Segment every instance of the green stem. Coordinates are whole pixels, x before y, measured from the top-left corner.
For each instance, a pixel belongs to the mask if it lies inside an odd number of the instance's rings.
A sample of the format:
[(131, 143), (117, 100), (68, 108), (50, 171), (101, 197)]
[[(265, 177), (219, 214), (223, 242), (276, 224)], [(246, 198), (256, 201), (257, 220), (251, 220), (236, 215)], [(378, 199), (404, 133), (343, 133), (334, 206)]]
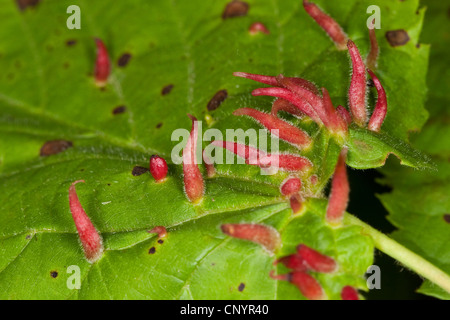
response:
[(395, 259), (421, 276), (431, 281), (450, 293), (450, 276), (428, 261), (398, 243), (350, 214), (345, 214), (345, 221), (351, 224), (361, 226), (364, 234), (370, 236), (373, 240), (376, 248)]

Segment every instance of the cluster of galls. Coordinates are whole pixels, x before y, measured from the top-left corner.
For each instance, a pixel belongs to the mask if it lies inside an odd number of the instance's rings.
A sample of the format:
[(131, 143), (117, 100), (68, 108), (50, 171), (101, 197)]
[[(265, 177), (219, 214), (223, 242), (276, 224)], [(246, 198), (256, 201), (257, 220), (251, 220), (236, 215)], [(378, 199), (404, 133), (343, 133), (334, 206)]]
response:
[[(352, 64), (352, 75), (348, 94), (349, 102), (349, 111), (342, 106), (333, 107), (328, 91), (324, 88), (318, 89), (314, 84), (304, 79), (293, 77), (260, 75), (241, 72), (234, 72), (235, 76), (247, 78), (271, 86), (253, 90), (252, 95), (257, 96), (263, 95), (276, 97), (270, 114), (249, 108), (236, 109), (234, 115), (251, 117), (280, 139), (287, 142), (301, 150), (307, 148), (313, 142), (307, 133), (278, 117), (278, 112), (283, 111), (298, 117), (308, 116), (320, 126), (324, 127), (333, 135), (343, 142), (343, 148), (339, 156), (333, 177), (329, 201), (326, 216), (329, 223), (336, 227), (340, 224), (348, 203), (349, 187), (345, 164), (347, 150), (344, 145), (348, 135), (348, 126), (352, 123), (379, 133), (387, 111), (386, 94), (380, 82), (372, 70), (367, 69), (358, 49), (353, 41), (349, 40), (337, 22), (309, 1), (303, 1), (304, 9), (327, 33), (335, 43), (339, 50), (348, 49)], [(292, 271), (286, 275), (271, 275), (274, 279), (286, 280), (297, 286), (304, 296), (310, 299), (321, 299), (325, 297), (322, 287), (309, 272), (333, 273), (338, 269), (337, 263), (332, 259), (304, 245), (298, 245), (296, 253), (279, 259), (274, 263), (282, 263)], [(196, 157), (198, 130), (198, 123), (195, 117), (188, 115), (192, 121), (191, 133), (183, 152), (184, 190), (189, 201), (195, 204), (199, 203), (204, 195), (205, 185)], [(281, 194), (289, 199), (294, 214), (301, 210), (302, 204), (300, 173), (312, 169), (312, 163), (306, 158), (298, 155), (279, 153), (277, 164), (279, 170), (291, 172), (291, 176), (286, 179), (280, 187)], [(70, 207), (87, 259), (92, 262), (101, 256), (103, 249), (101, 237), (87, 216), (77, 198), (74, 186), (77, 181), (71, 185), (69, 191)], [(249, 240), (258, 243), (271, 252), (277, 249), (281, 243), (279, 233), (269, 226), (254, 224), (223, 224), (222, 231), (226, 234), (236, 238)], [(271, 155), (252, 147), (225, 141), (213, 141), (212, 145), (224, 148), (245, 159), (248, 164), (264, 167), (270, 166)], [(101, 40), (96, 39), (97, 49), (97, 58), (95, 72), (95, 81), (98, 86), (103, 86), (107, 83), (110, 72), (110, 64), (106, 48)], [(164, 182), (168, 171), (166, 160), (158, 156), (152, 156), (150, 160), (150, 171), (156, 182)], [(366, 72), (370, 75), (376, 88), (378, 97), (372, 116), (368, 119), (366, 104), (367, 85), (366, 80)], [(378, 53), (378, 45), (372, 29), (369, 33), (371, 44), (371, 50), (366, 61), (367, 65), (374, 69)], [(341, 293), (342, 299), (349, 300), (358, 299), (358, 294), (354, 288), (345, 285)], [(213, 176), (215, 172), (214, 164), (203, 154), (203, 158), (208, 176)], [(261, 31), (261, 26), (257, 25), (253, 29)], [(264, 27), (263, 32), (268, 32)]]
[[(290, 273), (283, 275), (274, 275), (273, 271), (270, 274), (271, 277), (278, 280), (286, 280), (297, 286), (303, 295), (310, 300), (320, 300), (325, 298), (326, 296), (322, 288), (316, 279), (310, 275), (310, 272), (323, 273), (335, 273), (338, 269), (338, 265), (335, 260), (312, 249), (304, 244), (299, 244), (296, 249), (296, 253), (284, 257), (274, 262), (275, 265), (279, 263), (284, 264), (287, 268), (292, 269)], [(341, 298), (344, 300), (358, 300), (358, 293), (352, 286), (345, 286), (341, 291)]]

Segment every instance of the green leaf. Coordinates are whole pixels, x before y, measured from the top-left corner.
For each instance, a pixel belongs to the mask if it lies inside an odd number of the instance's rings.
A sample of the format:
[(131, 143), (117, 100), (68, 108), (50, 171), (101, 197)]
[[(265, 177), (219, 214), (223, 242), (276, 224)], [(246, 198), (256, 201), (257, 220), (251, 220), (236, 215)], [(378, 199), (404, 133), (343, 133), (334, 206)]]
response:
[[(271, 1), (248, 1), (250, 9), (246, 16), (222, 20), (221, 15), (228, 1), (121, 1), (112, 5), (106, 1), (80, 1), (82, 29), (66, 29), (68, 1), (42, 1), (21, 11), (14, 1), (0, 0), (0, 22), (0, 143), (0, 298), (19, 299), (304, 299), (299, 290), (292, 284), (271, 279), (269, 273), (276, 258), (293, 253), (300, 242), (335, 258), (341, 267), (335, 274), (315, 274), (329, 298), (339, 299), (342, 287), (347, 284), (366, 291), (364, 272), (373, 261), (372, 239), (361, 234), (359, 226), (347, 225), (334, 229), (325, 222), (326, 201), (323, 190), (332, 174), (343, 143), (309, 120), (288, 119), (308, 132), (315, 139), (311, 150), (300, 151), (281, 141), (280, 151), (300, 154), (309, 158), (314, 165), (313, 170), (303, 176), (305, 200), (301, 214), (293, 216), (286, 199), (280, 196), (279, 185), (287, 175), (261, 176), (259, 168), (246, 165), (217, 165), (217, 177), (207, 179), (204, 201), (194, 207), (184, 195), (181, 165), (170, 164), (168, 180), (156, 184), (148, 173), (138, 176), (130, 174), (135, 166), (147, 167), (150, 155), (157, 153), (170, 161), (172, 149), (179, 142), (170, 140), (173, 130), (190, 128), (189, 112), (204, 121), (204, 130), (218, 127), (224, 136), (226, 128), (261, 129), (247, 118), (231, 116), (237, 107), (254, 107), (267, 111), (271, 108), (272, 98), (251, 96), (251, 90), (259, 86), (249, 80), (234, 78), (231, 72), (242, 71), (272, 75), (300, 76), (328, 89), (335, 105), (346, 105), (349, 67), (347, 53), (339, 51), (320, 27), (305, 13), (299, 0)], [(363, 56), (367, 55), (369, 43), (366, 25), (368, 4), (378, 4), (383, 12), (383, 28), (377, 35), (381, 50), (378, 72), (388, 94), (389, 111), (381, 135), (372, 134), (363, 129), (351, 129), (349, 165), (362, 168), (377, 167), (389, 153), (396, 153), (408, 166), (427, 167), (426, 159), (412, 151), (406, 140), (409, 131), (417, 129), (423, 124), (426, 114), (424, 107), (428, 46), (416, 46), (425, 10), (418, 10), (418, 1), (396, 2), (385, 0), (367, 2), (354, 0), (352, 5), (320, 1), (322, 8), (337, 20), (357, 44)], [(91, 264), (85, 260), (69, 209), (67, 190), (72, 181), (84, 179), (87, 183), (77, 185), (78, 195), (85, 210), (104, 238), (105, 253), (97, 263)], [(283, 245), (273, 256), (254, 243), (227, 237), (220, 230), (221, 223), (263, 223), (274, 227), (280, 232)], [(102, 91), (94, 85), (95, 46), (92, 37), (100, 37), (108, 47), (113, 67), (107, 86)], [(399, 28), (407, 30), (411, 40), (402, 47), (391, 47), (382, 32)], [(66, 140), (67, 149), (57, 154), (41, 157), (40, 150), (47, 141)], [(69, 289), (67, 267), (77, 265), (81, 272), (81, 289)], [(227, 89), (228, 97), (216, 110), (209, 111), (206, 106), (216, 91)], [(250, 36), (247, 27), (256, 20), (265, 23), (271, 33)], [(168, 235), (161, 245), (149, 230), (158, 225), (167, 227)], [(374, 144), (367, 158), (358, 145), (357, 140)], [(127, 65), (119, 66), (118, 62), (123, 53), (132, 55)], [(116, 115), (113, 111), (117, 106), (126, 106), (125, 112)], [(167, 85), (173, 85), (171, 93), (161, 94)], [(309, 178), (315, 173), (319, 181), (314, 185)], [(373, 107), (375, 98), (372, 91), (368, 101)], [(279, 266), (280, 273), (289, 271)]]
[(400, 159), (401, 164), (416, 168), (425, 169), (435, 168), (430, 159), (424, 154), (413, 148), (407, 143), (391, 136), (381, 133), (375, 133), (371, 131), (354, 126), (350, 131), (349, 152), (347, 163), (351, 166), (358, 169), (364, 169), (378, 167), (384, 165), (389, 154), (393, 154)]
[[(447, 4), (425, 0), (428, 7), (423, 39), (432, 44), (428, 82), (430, 89), (427, 107), (430, 113), (430, 117), (420, 135), (414, 135), (413, 143), (416, 147), (431, 155), (437, 166), (437, 170), (431, 171), (414, 171), (394, 165), (387, 167), (382, 170), (386, 177), (382, 182), (393, 186), (393, 192), (389, 194), (384, 194), (379, 197), (390, 213), (389, 219), (399, 230), (393, 233), (393, 237), (446, 272), (450, 275), (450, 249), (446, 246), (450, 238), (450, 203), (448, 195), (450, 188), (450, 132), (448, 128), (450, 96), (448, 90), (450, 84), (447, 67), (449, 63), (448, 50), (450, 43), (447, 30), (450, 26), (450, 21), (447, 15)], [(450, 294), (431, 282), (425, 281), (419, 292), (443, 299), (450, 299)]]

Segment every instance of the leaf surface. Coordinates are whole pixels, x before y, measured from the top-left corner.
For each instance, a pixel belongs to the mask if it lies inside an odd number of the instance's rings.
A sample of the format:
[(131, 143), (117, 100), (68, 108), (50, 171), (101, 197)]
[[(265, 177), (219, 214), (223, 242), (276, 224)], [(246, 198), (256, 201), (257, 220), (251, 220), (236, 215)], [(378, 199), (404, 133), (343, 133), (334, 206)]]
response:
[[(334, 104), (346, 105), (349, 80), (349, 60), (346, 52), (340, 52), (326, 35), (304, 11), (299, 1), (248, 1), (250, 8), (247, 16), (221, 19), (227, 1), (121, 1), (113, 5), (105, 1), (80, 1), (82, 29), (69, 31), (66, 27), (68, 1), (42, 1), (21, 11), (14, 1), (0, 0), (0, 22), (0, 140), (0, 298), (17, 299), (302, 299), (299, 290), (287, 282), (275, 281), (268, 276), (275, 258), (292, 253), (300, 242), (335, 258), (341, 267), (336, 274), (316, 275), (329, 298), (339, 299), (342, 286), (349, 284), (365, 291), (364, 272), (373, 260), (373, 244), (369, 238), (360, 234), (359, 227), (348, 225), (333, 230), (325, 222), (326, 201), (323, 190), (333, 172), (342, 143), (311, 121), (283, 117), (307, 131), (314, 139), (313, 148), (301, 152), (280, 140), (280, 150), (308, 156), (315, 167), (304, 176), (305, 194), (311, 197), (304, 203), (301, 215), (293, 216), (286, 199), (280, 196), (279, 185), (287, 175), (262, 176), (258, 167), (244, 165), (217, 165), (218, 176), (206, 179), (206, 193), (200, 206), (192, 206), (183, 192), (182, 166), (170, 162), (172, 150), (179, 143), (171, 139), (173, 130), (190, 128), (189, 112), (203, 122), (203, 130), (216, 127), (224, 136), (227, 128), (262, 129), (250, 119), (232, 116), (232, 112), (239, 107), (253, 107), (266, 111), (270, 110), (272, 98), (250, 96), (257, 83), (233, 77), (231, 72), (240, 71), (272, 75), (300, 76), (328, 89)], [(417, 46), (424, 13), (416, 1), (381, 1), (370, 1), (389, 13), (383, 16), (383, 29), (376, 31), (381, 50), (378, 72), (388, 94), (389, 112), (380, 137), (357, 128), (352, 134), (374, 147), (369, 156), (356, 147), (350, 148), (349, 165), (358, 168), (378, 167), (392, 151), (412, 167), (425, 167), (428, 161), (411, 150), (407, 140), (408, 132), (420, 128), (427, 114), (423, 107), (428, 46)], [(69, 210), (67, 190), (72, 181), (85, 179), (77, 188), (82, 205), (104, 239), (105, 253), (97, 263), (91, 265), (85, 260)], [(368, 51), (366, 1), (349, 1), (352, 5), (318, 1), (322, 8), (337, 20), (359, 47), (364, 57)], [(233, 222), (263, 223), (275, 227), (281, 234), (283, 245), (273, 256), (254, 243), (227, 237), (220, 231), (220, 224)], [(113, 67), (111, 78), (103, 91), (94, 85), (95, 44), (92, 37), (100, 37), (108, 48)], [(157, 185), (148, 173), (138, 176), (131, 175), (134, 166), (147, 167), (151, 154), (159, 154), (169, 161), (169, 175), (166, 182)], [(397, 28), (407, 29), (411, 40), (402, 47), (391, 47), (382, 32)], [(59, 154), (41, 156), (40, 151), (45, 142), (64, 139), (72, 145)], [(69, 290), (67, 268), (74, 265), (81, 269), (81, 289)], [(207, 110), (207, 104), (217, 91), (226, 89), (229, 97), (215, 110)], [(265, 23), (271, 34), (249, 35), (248, 26), (256, 20)], [(167, 227), (168, 235), (161, 245), (149, 230), (158, 225)], [(127, 64), (119, 63), (124, 54), (131, 55)], [(316, 184), (307, 182), (312, 174), (319, 176)], [(375, 99), (373, 91), (368, 100), (373, 107)], [(122, 105), (124, 113), (112, 112)], [(352, 135), (350, 146), (357, 144)], [(288, 271), (279, 266), (279, 273)]]

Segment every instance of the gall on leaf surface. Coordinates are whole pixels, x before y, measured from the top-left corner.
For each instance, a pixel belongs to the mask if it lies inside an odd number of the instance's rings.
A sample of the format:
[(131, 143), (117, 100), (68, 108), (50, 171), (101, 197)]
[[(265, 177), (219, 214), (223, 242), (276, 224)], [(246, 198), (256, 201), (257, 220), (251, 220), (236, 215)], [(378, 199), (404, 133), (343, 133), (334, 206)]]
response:
[[(319, 196), (332, 174), (342, 145), (325, 130), (307, 118), (297, 119), (282, 111), (277, 113), (315, 138), (312, 147), (304, 152), (280, 140), (280, 151), (307, 157), (316, 169), (302, 177), (303, 186), (311, 197), (302, 203), (301, 214), (293, 216), (287, 199), (281, 196), (279, 186), (291, 173), (283, 172), (273, 176), (261, 176), (259, 166), (217, 164), (215, 177), (205, 179), (206, 190), (200, 205), (194, 207), (183, 193), (182, 166), (170, 162), (171, 150), (178, 142), (170, 139), (174, 129), (186, 128), (186, 113), (193, 114), (203, 121), (203, 130), (214, 127), (224, 133), (229, 128), (262, 129), (253, 119), (232, 115), (237, 108), (255, 108), (270, 114), (273, 98), (250, 95), (260, 85), (249, 80), (233, 77), (232, 72), (242, 71), (276, 76), (301, 77), (327, 89), (334, 106), (347, 106), (349, 63), (347, 51), (338, 51), (328, 36), (307, 14), (298, 0), (270, 1), (248, 1), (249, 9), (245, 16), (221, 19), (227, 1), (160, 1), (151, 5), (147, 1), (119, 2), (112, 8), (103, 1), (84, 3), (83, 14), (89, 15), (76, 34), (65, 27), (66, 9), (73, 2), (63, 0), (55, 2), (42, 1), (30, 10), (20, 11), (14, 0), (2, 4), (0, 36), (0, 67), (5, 73), (0, 79), (0, 240), (0, 276), (1, 298), (44, 299), (124, 299), (305, 299), (291, 283), (275, 281), (269, 277), (275, 258), (292, 254), (300, 242), (336, 258), (340, 272), (319, 275), (317, 279), (329, 299), (340, 299), (341, 288), (346, 285), (365, 290), (364, 272), (373, 261), (373, 243), (353, 225), (331, 230), (325, 223), (326, 199)], [(404, 46), (393, 48), (379, 35), (380, 52), (377, 73), (386, 91), (389, 108), (381, 133), (407, 145), (408, 131), (420, 129), (425, 120), (425, 81), (428, 45), (416, 47), (424, 14), (417, 1), (378, 0), (373, 2), (392, 14), (384, 16), (383, 29), (394, 30), (400, 27), (408, 32), (410, 39)], [(91, 193), (83, 195), (83, 206), (103, 238), (104, 254), (94, 266), (84, 258), (70, 214), (66, 185), (81, 178), (89, 183)], [(272, 257), (261, 247), (250, 242), (232, 241), (220, 231), (220, 224), (245, 221), (273, 226), (281, 233), (282, 247)], [(366, 57), (370, 40), (358, 35), (364, 34), (366, 1), (354, 1), (352, 6), (322, 1), (319, 6), (337, 21)], [(132, 57), (127, 66), (112, 68), (105, 87), (99, 88), (94, 84), (95, 47), (94, 36), (105, 40), (113, 66), (125, 52)], [(357, 168), (377, 167), (397, 143), (391, 145), (382, 138), (369, 154), (349, 148), (348, 165)], [(167, 159), (170, 173), (164, 183), (154, 184), (149, 174), (131, 175), (134, 166), (147, 167), (152, 153)], [(69, 290), (61, 277), (53, 278), (49, 273), (56, 270), (61, 276), (69, 265), (79, 265), (82, 281), (80, 290)], [(73, 146), (57, 154), (40, 158), (39, 151), (46, 142), (55, 140), (71, 141)], [(207, 111), (207, 103), (218, 90), (227, 90), (228, 96), (216, 110)], [(250, 36), (247, 28), (255, 21), (263, 21), (270, 31), (270, 35)], [(365, 142), (378, 141), (375, 134), (350, 129), (348, 133)], [(160, 245), (156, 234), (147, 232), (156, 226), (165, 226), (169, 236)], [(405, 158), (412, 166), (421, 166), (413, 151)], [(126, 112), (113, 114), (114, 107), (126, 105)], [(308, 182), (313, 174), (319, 178), (314, 184)], [(166, 23), (160, 23), (161, 13), (165, 13)], [(246, 286), (242, 292), (237, 289), (242, 282)], [(213, 120), (207, 124), (204, 118), (206, 114)], [(169, 84), (173, 90), (161, 92)]]

